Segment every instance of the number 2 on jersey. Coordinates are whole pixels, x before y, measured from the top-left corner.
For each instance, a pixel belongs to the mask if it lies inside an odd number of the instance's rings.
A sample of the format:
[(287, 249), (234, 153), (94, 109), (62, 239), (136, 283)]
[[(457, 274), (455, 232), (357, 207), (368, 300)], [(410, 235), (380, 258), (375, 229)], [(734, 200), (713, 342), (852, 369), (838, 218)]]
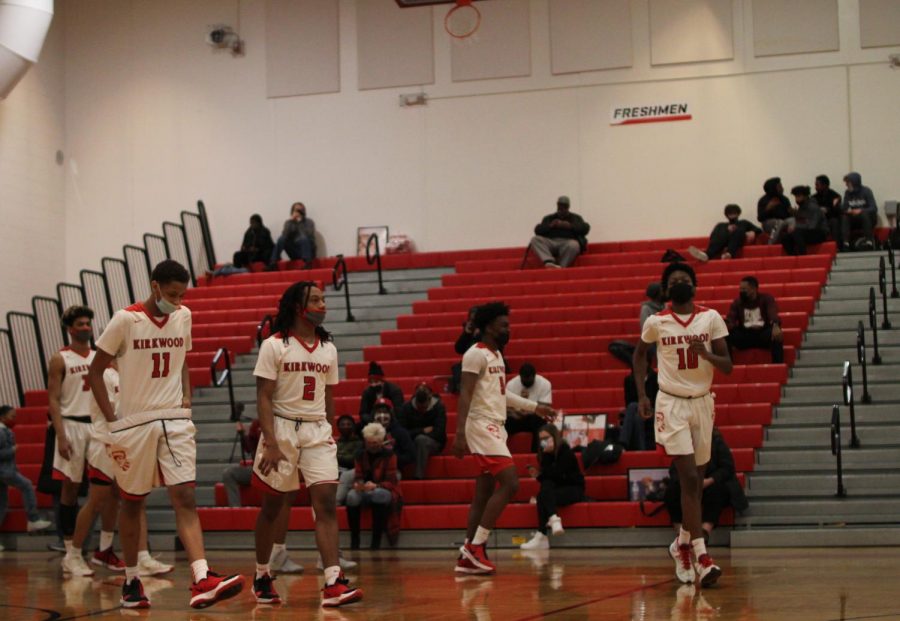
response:
[(316, 378), (311, 376), (305, 376), (304, 378), (302, 398), (306, 401), (315, 401)]
[(157, 353), (152, 353), (153, 369), (151, 377), (155, 379), (169, 376), (170, 366), (170, 352)]
[(699, 366), (699, 355), (689, 348), (678, 348), (677, 351), (679, 361), (678, 370), (697, 369)]

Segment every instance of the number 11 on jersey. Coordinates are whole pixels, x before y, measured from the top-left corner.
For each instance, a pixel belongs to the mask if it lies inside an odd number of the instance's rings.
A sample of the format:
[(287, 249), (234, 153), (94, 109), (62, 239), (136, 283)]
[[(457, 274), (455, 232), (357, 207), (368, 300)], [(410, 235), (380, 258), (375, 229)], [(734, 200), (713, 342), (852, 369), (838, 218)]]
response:
[(170, 366), (170, 352), (156, 352), (152, 354), (153, 365), (153, 369), (151, 377), (155, 379), (169, 376)]

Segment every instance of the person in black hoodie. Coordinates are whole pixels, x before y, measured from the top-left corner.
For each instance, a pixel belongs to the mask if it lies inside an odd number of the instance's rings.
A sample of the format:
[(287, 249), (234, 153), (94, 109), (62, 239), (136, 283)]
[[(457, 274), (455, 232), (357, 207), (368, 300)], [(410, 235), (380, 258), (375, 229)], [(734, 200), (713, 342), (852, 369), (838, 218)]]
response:
[(234, 266), (238, 268), (247, 267), (254, 262), (265, 262), (269, 260), (275, 245), (269, 229), (264, 226), (261, 216), (254, 213), (250, 218), (250, 224), (244, 235), (240, 251), (234, 253), (233, 260)]
[(791, 224), (791, 208), (790, 201), (784, 195), (783, 186), (779, 177), (774, 177), (766, 180), (763, 187), (765, 193), (759, 200), (757, 206), (757, 214), (758, 220), (762, 225), (763, 230), (770, 235), (769, 244), (780, 242), (779, 235), (783, 226)]
[(716, 224), (710, 235), (708, 246), (705, 252), (694, 246), (688, 247), (688, 252), (695, 258), (703, 262), (716, 258), (729, 259), (734, 258), (746, 243), (752, 243), (762, 230), (754, 225), (750, 221), (740, 219), (741, 207), (735, 204), (728, 204), (723, 211), (727, 221)]
[(400, 408), (404, 401), (403, 393), (400, 387), (385, 380), (385, 374), (383, 369), (377, 362), (373, 361), (369, 364), (368, 375), (368, 385), (361, 394), (359, 412), (360, 421), (358, 428), (360, 434), (363, 427), (373, 420), (373, 413), (375, 404), (378, 400), (383, 398), (387, 399), (392, 403), (395, 410)]
[(828, 175), (818, 175), (815, 179), (815, 188), (816, 192), (812, 195), (812, 199), (817, 203), (825, 215), (829, 228), (832, 239), (836, 242), (839, 251), (843, 249), (843, 240), (841, 228), (842, 210), (842, 196), (830, 188), (830, 180)]
[(586, 250), (587, 246), (586, 236), (590, 230), (590, 225), (585, 222), (581, 216), (570, 211), (570, 199), (566, 196), (560, 196), (557, 201), (557, 211), (544, 217), (536, 227), (530, 245), (534, 252), (543, 262), (546, 268), (564, 268), (570, 266), (580, 254)]
[(781, 242), (786, 253), (793, 256), (806, 255), (806, 244), (818, 244), (826, 240), (828, 236), (828, 226), (825, 215), (818, 204), (811, 198), (809, 186), (794, 186), (791, 191), (797, 204), (795, 223), (784, 228), (781, 237)]
[(863, 230), (863, 237), (859, 248), (867, 250), (874, 249), (874, 230), (877, 220), (877, 205), (872, 191), (869, 187), (862, 185), (861, 175), (856, 172), (850, 172), (844, 178), (846, 189), (842, 205), (842, 239), (845, 248), (849, 246), (851, 228), (858, 228)]
[(585, 480), (575, 454), (561, 436), (559, 429), (555, 425), (547, 424), (540, 431), (540, 448), (537, 455), (539, 468), (529, 465), (529, 473), (539, 481), (541, 486), (537, 496), (538, 530), (530, 541), (520, 545), (523, 550), (549, 549), (549, 542), (547, 536), (548, 531), (553, 535), (560, 535), (564, 533), (561, 519), (557, 513), (557, 508), (579, 502), (584, 498)]
[(387, 435), (384, 444), (386, 448), (390, 448), (397, 457), (397, 466), (401, 468), (415, 462), (415, 450), (414, 445), (407, 430), (395, 419), (392, 404), (388, 399), (382, 398), (376, 402), (374, 409), (374, 422), (378, 422), (385, 428)]
[(446, 443), (446, 427), (447, 419), (445, 406), (440, 399), (425, 382), (421, 382), (417, 386), (412, 399), (403, 404), (399, 411), (397, 416), (399, 424), (407, 430), (415, 446), (416, 464), (414, 478), (419, 479), (424, 478), (430, 456), (440, 454)]

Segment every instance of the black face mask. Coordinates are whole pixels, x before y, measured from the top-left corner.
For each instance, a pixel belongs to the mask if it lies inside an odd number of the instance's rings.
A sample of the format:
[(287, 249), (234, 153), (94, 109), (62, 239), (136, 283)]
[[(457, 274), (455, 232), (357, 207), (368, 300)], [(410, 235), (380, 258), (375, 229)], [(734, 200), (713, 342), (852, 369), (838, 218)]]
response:
[(418, 391), (415, 395), (415, 400), (417, 404), (421, 405), (425, 405), (429, 402), (430, 398), (428, 393), (424, 391)]
[(735, 217), (737, 218), (728, 218), (729, 225), (730, 224), (737, 224), (739, 219), (739, 218)]
[(534, 385), (535, 379), (536, 378), (529, 378), (528, 380), (524, 379), (521, 380), (522, 385), (526, 388), (530, 388)]
[(509, 341), (509, 333), (504, 333), (496, 336), (495, 338), (498, 348), (503, 348)]
[(675, 304), (683, 304), (689, 302), (693, 296), (693, 286), (689, 283), (677, 283), (669, 287), (669, 297)]
[(742, 302), (745, 304), (751, 303), (755, 301), (755, 300), (749, 293), (745, 292), (741, 292), (739, 295)]

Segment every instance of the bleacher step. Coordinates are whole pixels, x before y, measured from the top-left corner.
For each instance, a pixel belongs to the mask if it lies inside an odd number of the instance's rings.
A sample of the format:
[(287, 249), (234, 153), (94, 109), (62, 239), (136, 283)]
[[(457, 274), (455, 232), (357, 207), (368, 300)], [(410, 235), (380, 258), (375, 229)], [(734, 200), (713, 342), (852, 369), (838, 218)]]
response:
[(844, 498), (834, 498), (832, 492), (829, 496), (814, 499), (800, 498), (753, 498), (750, 512), (744, 516), (737, 519), (737, 523), (742, 525), (757, 524), (796, 524), (801, 523), (826, 524), (839, 522), (858, 523), (885, 523), (893, 521), (900, 510), (900, 496), (856, 497), (848, 486), (848, 496)]
[[(747, 492), (752, 505), (756, 497), (794, 497), (827, 496), (836, 492), (837, 476), (833, 471), (829, 473), (756, 473), (748, 474)], [(887, 490), (900, 490), (900, 473), (887, 471), (872, 471), (864, 472), (852, 471), (844, 474), (843, 481), (846, 488), (853, 489), (855, 495), (875, 495), (882, 494)]]
[[(754, 471), (800, 471), (835, 470), (835, 457), (831, 455), (830, 449), (771, 449), (765, 447), (757, 452), (757, 463)], [(869, 447), (864, 444), (861, 449), (845, 448), (842, 455), (844, 469), (900, 469), (900, 446)], [(846, 428), (843, 439), (845, 444), (849, 441)], [(823, 428), (823, 434), (828, 432)]]
[[(846, 361), (856, 362), (855, 338), (843, 348), (813, 349), (799, 349), (795, 367), (823, 367), (838, 368)], [(884, 364), (900, 364), (900, 347), (880, 347), (879, 352)], [(871, 345), (869, 345), (869, 355), (871, 361)]]
[[(804, 366), (797, 365), (792, 371), (790, 381), (791, 386), (805, 386), (822, 385), (833, 386), (840, 383), (842, 371), (841, 366), (836, 366), (829, 369), (824, 369), (820, 367)], [(875, 365), (868, 363), (867, 368), (868, 383), (874, 395), (882, 384), (894, 384), (900, 377), (900, 367), (893, 365)], [(854, 381), (859, 381), (857, 388), (862, 388), (862, 381), (861, 370), (857, 372), (855, 368)], [(855, 356), (851, 361), (856, 366)], [(871, 357), (871, 349), (867, 352)]]
[[(851, 329), (840, 331), (821, 331), (808, 333), (803, 344), (803, 349), (826, 349), (838, 347), (856, 348), (856, 326)], [(880, 318), (879, 320), (878, 342), (880, 348), (896, 347), (900, 346), (900, 330), (881, 330)], [(869, 347), (873, 345), (872, 335), (868, 327), (868, 322), (865, 322), (866, 330), (866, 340)]]
[(811, 527), (790, 527), (734, 528), (731, 533), (732, 559), (740, 558), (737, 548), (773, 548), (788, 547), (792, 548), (811, 547), (831, 547), (900, 546), (900, 526), (830, 526), (817, 528)]
[[(830, 450), (830, 428), (826, 423), (816, 427), (789, 427), (785, 426), (771, 427), (766, 431), (765, 447), (774, 449), (785, 448), (820, 448), (824, 450)], [(876, 425), (862, 422), (857, 419), (857, 434), (860, 439), (867, 447), (874, 447), (886, 445), (900, 445), (900, 422)], [(849, 415), (845, 423), (849, 425)], [(849, 435), (849, 427), (844, 432)]]
[[(784, 425), (814, 425), (825, 430), (830, 424), (833, 403), (824, 407), (820, 405), (782, 405), (777, 406), (776, 415), (773, 419), (771, 429)], [(858, 423), (890, 423), (897, 422), (898, 404), (875, 403), (868, 405), (857, 404), (855, 407), (856, 419)], [(842, 420), (849, 422), (849, 414), (846, 407), (842, 406), (838, 396), (834, 404), (841, 405)]]
[[(840, 401), (843, 393), (839, 379), (829, 387), (815, 386), (795, 386), (790, 383), (783, 390), (783, 401), (794, 405), (807, 404), (816, 404), (829, 405)], [(900, 384), (879, 384), (878, 389), (878, 397), (881, 402), (900, 402)], [(857, 385), (855, 376), (854, 388), (858, 391), (857, 398), (861, 396), (862, 390), (861, 381)]]

